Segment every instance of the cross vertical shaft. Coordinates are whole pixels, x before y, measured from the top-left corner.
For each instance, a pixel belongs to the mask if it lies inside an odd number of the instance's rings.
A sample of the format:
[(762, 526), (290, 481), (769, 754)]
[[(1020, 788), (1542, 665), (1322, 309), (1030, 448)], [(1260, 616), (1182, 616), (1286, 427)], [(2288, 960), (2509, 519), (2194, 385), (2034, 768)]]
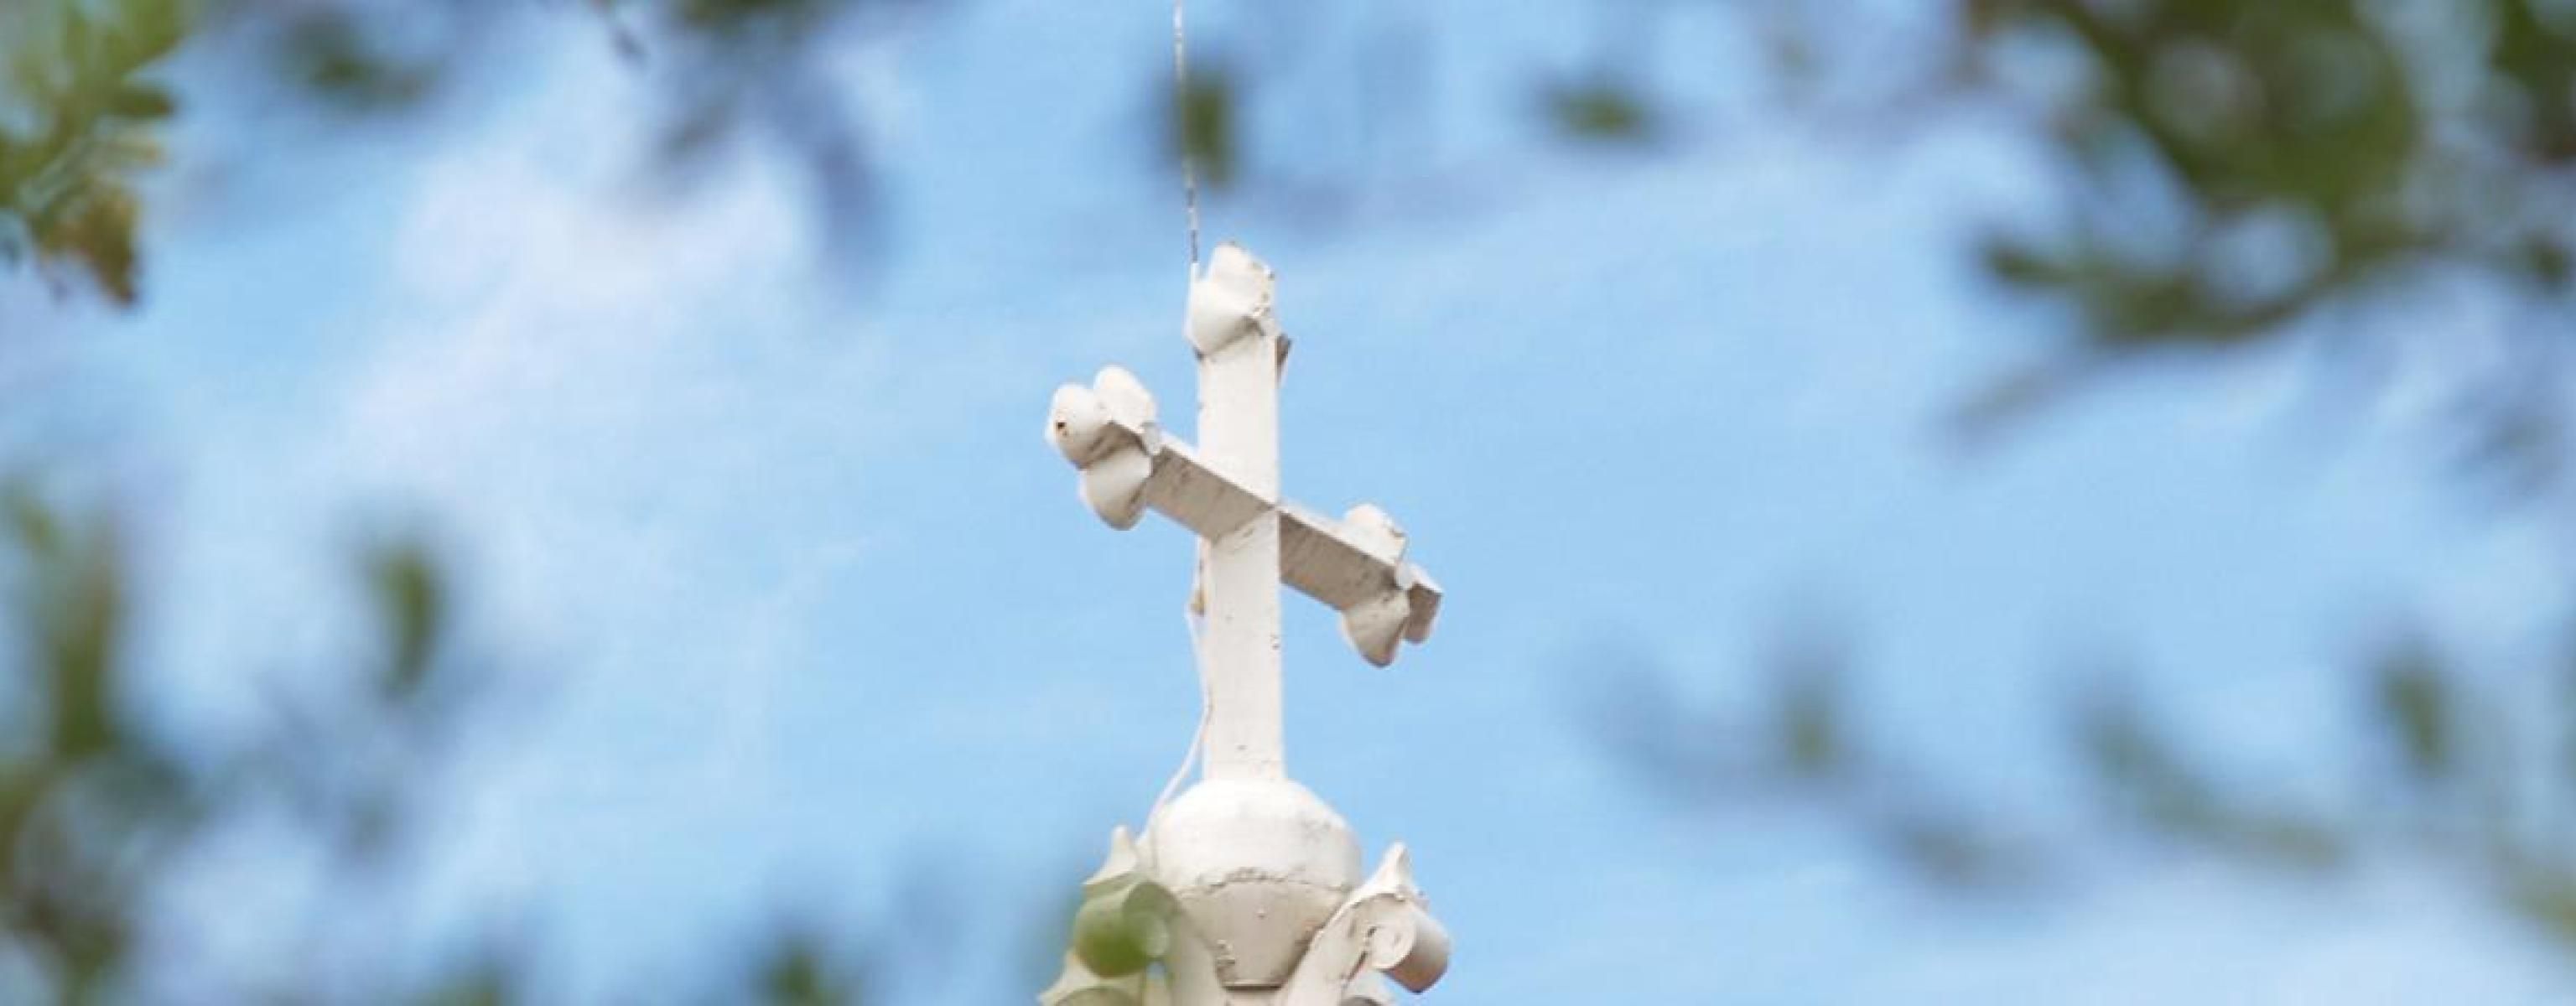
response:
[[(1201, 669), (1209, 699), (1206, 775), (1212, 779), (1284, 778), (1280, 571), (1281, 529), (1277, 519), (1255, 519), (1207, 544), (1201, 575), (1206, 617)], [(1280, 334), (1262, 325), (1200, 357), (1199, 444), (1209, 459), (1258, 497), (1275, 501), (1279, 495), (1279, 424)]]

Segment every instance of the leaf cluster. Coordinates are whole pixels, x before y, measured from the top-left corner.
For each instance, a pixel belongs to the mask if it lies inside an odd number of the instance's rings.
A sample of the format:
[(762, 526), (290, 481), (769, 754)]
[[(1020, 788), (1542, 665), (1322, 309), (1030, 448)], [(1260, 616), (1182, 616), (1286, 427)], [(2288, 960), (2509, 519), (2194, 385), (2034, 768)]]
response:
[(163, 152), (156, 131), (177, 107), (173, 95), (147, 75), (187, 36), (190, 15), (181, 0), (111, 0), (99, 4), (72, 0), (14, 0), (0, 7), (0, 261), (32, 257), (41, 263), (76, 265), (106, 295), (120, 304), (135, 301), (139, 287), (137, 172), (160, 163)]
[(2371, 860), (2430, 866), (2576, 956), (2576, 778), (2576, 646), (2563, 655), (2556, 693), (2523, 696), (2510, 681), (2480, 682), (2420, 638), (2407, 635), (2373, 652), (2357, 682), (2351, 748), (2311, 754), (2348, 772), (2354, 800), (2330, 806), (2309, 793), (2247, 782), (2265, 777), (2197, 749), (2123, 677), (2092, 677), (2065, 705), (2063, 752), (2092, 810), (2070, 823), (2001, 811), (1959, 780), (1938, 778), (1921, 756), (1900, 751), (1859, 723), (1835, 644), (1803, 644), (1781, 663), (1763, 703), (1748, 718), (1723, 711), (1693, 712), (1653, 674), (1630, 674), (1623, 699), (1601, 706), (1603, 735), (1636, 778), (1688, 805), (1782, 800), (1818, 808), (1850, 823), (1894, 863), (1945, 889), (1992, 892), (2062, 888), (2109, 865), (2123, 842), (2168, 848), (2316, 881), (2332, 880)]
[[(352, 579), (374, 630), (345, 673), (313, 675), (313, 686), (270, 694), (268, 712), (245, 742), (213, 746), (145, 713), (153, 686), (136, 666), (136, 584), (119, 525), (98, 512), (65, 507), (27, 482), (0, 484), (0, 1001), (84, 1003), (159, 999), (177, 981), (189, 999), (299, 1003), (351, 1001), (497, 1005), (529, 1001), (529, 975), (544, 962), (522, 949), (498, 943), (414, 980), (363, 977), (355, 987), (314, 958), (275, 962), (176, 958), (166, 898), (208, 849), (250, 830), (271, 862), (308, 864), (329, 891), (386, 890), (431, 821), (426, 781), (476, 738), (494, 682), (463, 636), (454, 577), (438, 553), (416, 538), (388, 539), (358, 550)], [(712, 1001), (823, 1006), (861, 1002), (860, 974), (838, 943), (814, 925), (782, 926), (723, 963)], [(277, 917), (258, 921), (331, 944), (333, 919)], [(402, 960), (364, 961), (370, 973), (391, 973)], [(354, 952), (391, 955), (425, 949), (370, 946)]]

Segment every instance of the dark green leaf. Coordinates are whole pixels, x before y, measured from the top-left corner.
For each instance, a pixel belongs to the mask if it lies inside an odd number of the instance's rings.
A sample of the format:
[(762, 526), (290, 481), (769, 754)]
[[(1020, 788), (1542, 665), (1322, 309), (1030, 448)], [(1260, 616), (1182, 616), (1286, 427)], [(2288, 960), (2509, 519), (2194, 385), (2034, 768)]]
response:
[(136, 82), (120, 88), (109, 97), (108, 109), (111, 114), (130, 119), (153, 120), (169, 117), (176, 110), (176, 101), (167, 90), (157, 85)]

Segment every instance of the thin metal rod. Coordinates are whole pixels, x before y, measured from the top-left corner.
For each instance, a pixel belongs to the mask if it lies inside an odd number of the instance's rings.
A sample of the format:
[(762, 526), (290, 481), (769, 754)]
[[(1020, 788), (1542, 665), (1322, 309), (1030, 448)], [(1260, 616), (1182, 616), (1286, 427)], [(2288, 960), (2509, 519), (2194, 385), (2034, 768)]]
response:
[(1200, 263), (1200, 227), (1198, 207), (1198, 192), (1189, 117), (1191, 111), (1186, 52), (1185, 0), (1174, 0), (1173, 20), (1175, 136), (1179, 150), (1187, 219), (1190, 276), (1196, 280)]

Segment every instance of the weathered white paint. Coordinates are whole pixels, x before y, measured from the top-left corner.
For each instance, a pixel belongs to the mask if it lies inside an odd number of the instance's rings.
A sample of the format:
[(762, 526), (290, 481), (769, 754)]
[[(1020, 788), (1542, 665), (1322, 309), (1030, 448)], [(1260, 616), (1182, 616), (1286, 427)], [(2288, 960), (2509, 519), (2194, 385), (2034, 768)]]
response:
[[(1200, 573), (1205, 615), (1201, 659), (1209, 666), (1206, 774), (1209, 779), (1284, 778), (1280, 619), (1280, 536), (1278, 520), (1258, 517), (1208, 540)], [(1217, 250), (1209, 271), (1191, 289), (1188, 338), (1199, 355), (1199, 440), (1208, 464), (1247, 494), (1275, 505), (1279, 496), (1278, 397), (1283, 342), (1271, 311), (1272, 281), (1269, 272), (1234, 245)]]
[(1211, 963), (1221, 984), (1231, 988), (1276, 987), (1297, 966), (1306, 938), (1330, 920), (1362, 876), (1361, 851), (1354, 834), (1340, 816), (1304, 786), (1284, 778), (1225, 779), (1212, 776), (1180, 795), (1149, 824), (1148, 842), (1153, 874), (1211, 942)]
[(1392, 1001), (1373, 971), (1416, 993), (1426, 990), (1446, 972), (1451, 948), (1449, 934), (1431, 915), (1412, 879), (1409, 849), (1400, 843), (1392, 847), (1376, 873), (1357, 889), (1317, 933), (1278, 1000), (1281, 1006), (1346, 1006), (1354, 1000), (1378, 1004)]
[[(1394, 623), (1404, 641), (1426, 641), (1439, 608), (1441, 590), (1421, 568), (1404, 561), (1405, 535), (1393, 519), (1372, 504), (1361, 504), (1336, 521), (1293, 501), (1276, 501), (1225, 475), (1189, 445), (1165, 435), (1153, 420), (1154, 404), (1127, 370), (1113, 366), (1102, 369), (1091, 388), (1067, 384), (1057, 392), (1050, 437), (1081, 470), (1081, 494), (1111, 526), (1129, 529), (1149, 506), (1211, 541), (1222, 539), (1256, 519), (1270, 517), (1280, 524), (1279, 580), (1344, 613), (1354, 647), (1378, 666), (1392, 663), (1394, 639), (1364, 644), (1347, 621), (1356, 610), (1384, 609), (1397, 616)], [(1125, 394), (1139, 395), (1138, 404), (1115, 408), (1108, 403)]]
[[(1199, 445), (1195, 448), (1163, 433), (1151, 393), (1121, 367), (1103, 368), (1090, 385), (1060, 387), (1051, 404), (1048, 439), (1080, 472), (1080, 495), (1112, 527), (1131, 528), (1148, 508), (1163, 513), (1202, 538), (1199, 592), (1206, 625), (1199, 653), (1207, 703), (1204, 778), (1155, 815), (1141, 844), (1117, 832), (1108, 864), (1086, 887), (1086, 909), (1063, 977), (1040, 998), (1043, 1003), (1202, 1006), (1343, 1006), (1390, 1001), (1379, 973), (1416, 992), (1436, 981), (1448, 961), (1448, 939), (1412, 883), (1409, 856), (1399, 843), (1367, 883), (1360, 883), (1360, 847), (1339, 814), (1286, 774), (1281, 728), (1280, 584), (1285, 583), (1339, 611), (1345, 638), (1370, 663), (1387, 666), (1403, 643), (1427, 640), (1443, 596), (1434, 580), (1405, 559), (1406, 534), (1384, 511), (1364, 503), (1335, 520), (1283, 499), (1279, 490), (1279, 386), (1288, 345), (1274, 314), (1275, 280), (1269, 269), (1236, 245), (1222, 245), (1190, 290), (1187, 336), (1199, 359)], [(1119, 922), (1167, 898), (1177, 910), (1171, 933), (1129, 934)], [(1130, 969), (1148, 945), (1163, 967), (1159, 974)]]

